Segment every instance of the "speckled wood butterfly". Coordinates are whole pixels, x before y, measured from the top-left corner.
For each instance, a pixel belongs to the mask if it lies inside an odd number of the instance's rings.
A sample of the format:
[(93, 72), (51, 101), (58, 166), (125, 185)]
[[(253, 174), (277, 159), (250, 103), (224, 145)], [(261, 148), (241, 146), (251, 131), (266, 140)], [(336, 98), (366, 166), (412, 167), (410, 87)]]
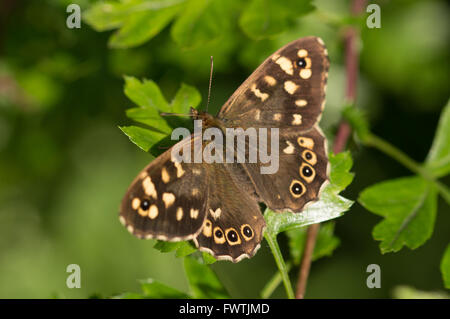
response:
[[(151, 162), (133, 181), (121, 203), (120, 220), (132, 234), (140, 238), (173, 241), (192, 240), (200, 250), (209, 252), (217, 258), (236, 262), (254, 255), (261, 242), (265, 224), (259, 203), (263, 203), (273, 210), (300, 213), (307, 204), (316, 200), (327, 181), (329, 169), (326, 140), (318, 125), (325, 102), (325, 93), (329, 63), (326, 49), (322, 40), (315, 37), (305, 37), (289, 43), (267, 58), (228, 100), (215, 117), (205, 112), (192, 111), (194, 118), (202, 120), (203, 127), (234, 128), (279, 128), (279, 168), (275, 174), (261, 174), (260, 169), (262, 163), (188, 163), (175, 160), (170, 149)], [(174, 147), (193, 142), (199, 137), (192, 136), (177, 143)], [(206, 142), (202, 141), (202, 148), (206, 147)]]

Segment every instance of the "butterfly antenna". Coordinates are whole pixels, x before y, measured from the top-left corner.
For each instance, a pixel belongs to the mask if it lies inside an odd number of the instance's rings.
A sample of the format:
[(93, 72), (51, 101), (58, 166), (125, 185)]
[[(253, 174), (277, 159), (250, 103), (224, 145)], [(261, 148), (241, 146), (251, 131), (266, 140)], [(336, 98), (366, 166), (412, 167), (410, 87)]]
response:
[(209, 83), (208, 96), (206, 108), (206, 113), (208, 110), (208, 108), (210, 100), (211, 91), (212, 83), (213, 67), (213, 56), (211, 56), (210, 59), (211, 59), (210, 76)]
[(184, 116), (191, 117), (194, 115), (190, 114), (175, 113), (161, 112), (160, 115), (163, 116)]

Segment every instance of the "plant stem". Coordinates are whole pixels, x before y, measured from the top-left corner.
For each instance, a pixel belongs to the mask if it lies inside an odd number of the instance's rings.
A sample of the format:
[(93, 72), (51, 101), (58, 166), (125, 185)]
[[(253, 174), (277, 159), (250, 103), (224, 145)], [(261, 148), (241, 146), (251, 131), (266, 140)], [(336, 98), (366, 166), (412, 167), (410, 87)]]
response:
[(447, 187), (434, 178), (432, 174), (425, 168), (416, 162), (403, 152), (391, 144), (386, 141), (375, 135), (370, 133), (364, 140), (363, 143), (368, 146), (374, 147), (383, 153), (393, 158), (416, 174), (421, 176), (425, 179), (435, 184), (435, 185), (439, 192), (446, 201), (450, 204), (450, 192)]
[(306, 289), (307, 281), (308, 277), (315, 245), (320, 225), (319, 223), (312, 225), (308, 227), (307, 232), (307, 237), (302, 258), (300, 267), (299, 272), (297, 288), (296, 293), (296, 299), (303, 299)]
[(294, 294), (292, 286), (289, 277), (288, 270), (285, 263), (275, 236), (266, 232), (264, 236), (269, 245), (270, 248), (273, 255), (279, 271), (281, 275), (286, 292), (288, 299), (294, 299)]
[[(353, 27), (347, 27), (345, 34), (345, 52), (346, 74), (346, 98), (349, 104), (355, 105), (357, 86), (359, 55), (357, 44), (358, 30)], [(305, 248), (300, 267), (297, 285), (297, 298), (303, 298), (306, 290), (306, 286), (312, 259), (312, 255), (320, 226), (319, 224), (313, 224), (308, 227), (308, 233), (305, 245)], [(333, 151), (335, 154), (341, 152), (345, 147), (351, 132), (351, 127), (346, 121), (341, 121), (333, 146)], [(367, 2), (366, 0), (352, 0), (351, 9), (352, 14), (357, 15), (361, 14), (363, 12)]]
[[(276, 272), (272, 277), (266, 284), (264, 287), (261, 292), (261, 298), (266, 299), (270, 297), (278, 286), (279, 286), (282, 281), (282, 277), (280, 273), (281, 272)], [(291, 262), (288, 261), (286, 264), (287, 274), (291, 270), (292, 266)]]

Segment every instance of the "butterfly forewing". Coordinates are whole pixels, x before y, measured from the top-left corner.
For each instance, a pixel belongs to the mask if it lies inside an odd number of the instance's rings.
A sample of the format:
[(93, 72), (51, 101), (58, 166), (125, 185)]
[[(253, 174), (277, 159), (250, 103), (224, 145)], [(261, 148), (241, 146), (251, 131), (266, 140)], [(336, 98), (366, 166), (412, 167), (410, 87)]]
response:
[(329, 63), (327, 52), (322, 40), (316, 37), (307, 37), (292, 42), (283, 47), (266, 59), (238, 89), (225, 104), (219, 113), (218, 117), (224, 120), (226, 124), (236, 127), (286, 127), (290, 129), (303, 131), (309, 129), (318, 121), (324, 107), (326, 82)]
[[(181, 162), (172, 156), (172, 147), (156, 159), (143, 170), (132, 183), (122, 201), (120, 213), (121, 221), (131, 233), (140, 238), (154, 238), (173, 241), (192, 239), (201, 229), (206, 213), (206, 207), (208, 192), (207, 182), (209, 173), (201, 163), (189, 163)], [(178, 147), (185, 143), (193, 143), (192, 137), (173, 146)]]

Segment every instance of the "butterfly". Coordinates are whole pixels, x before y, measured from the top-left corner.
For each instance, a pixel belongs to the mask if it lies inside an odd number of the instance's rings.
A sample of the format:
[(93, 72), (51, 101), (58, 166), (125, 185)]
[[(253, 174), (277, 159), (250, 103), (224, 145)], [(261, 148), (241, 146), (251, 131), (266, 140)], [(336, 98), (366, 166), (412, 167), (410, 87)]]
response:
[(261, 174), (262, 162), (227, 163), (183, 162), (173, 157), (173, 148), (192, 145), (200, 140), (201, 152), (209, 144), (194, 134), (176, 144), (145, 167), (134, 180), (122, 200), (120, 211), (120, 222), (134, 235), (140, 238), (173, 241), (193, 240), (199, 250), (209, 252), (217, 259), (235, 262), (252, 257), (260, 246), (266, 224), (260, 208), (259, 202), (278, 212), (301, 213), (308, 204), (318, 200), (321, 191), (328, 182), (329, 166), (327, 151), (327, 140), (318, 125), (325, 103), (325, 94), (329, 64), (327, 50), (322, 40), (316, 37), (305, 37), (294, 41), (284, 46), (267, 58), (235, 92), (222, 107), (216, 116), (203, 112), (192, 110), (194, 118), (202, 121), (204, 128), (217, 127), (221, 130), (225, 128), (279, 128), (279, 168), (274, 174)]

